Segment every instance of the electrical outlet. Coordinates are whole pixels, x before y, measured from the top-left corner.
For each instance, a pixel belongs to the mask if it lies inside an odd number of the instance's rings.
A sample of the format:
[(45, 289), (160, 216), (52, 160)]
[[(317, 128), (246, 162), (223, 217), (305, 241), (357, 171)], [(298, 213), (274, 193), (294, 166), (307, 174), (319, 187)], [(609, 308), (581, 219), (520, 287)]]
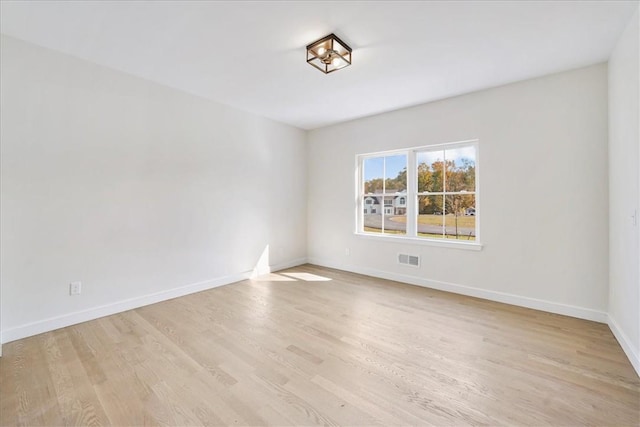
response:
[(78, 282), (74, 282), (70, 283), (69, 288), (69, 294), (72, 295), (80, 295), (81, 293), (81, 287), (82, 285), (80, 281), (76, 281)]
[(345, 248), (345, 254), (346, 256), (350, 256), (351, 252), (350, 248)]

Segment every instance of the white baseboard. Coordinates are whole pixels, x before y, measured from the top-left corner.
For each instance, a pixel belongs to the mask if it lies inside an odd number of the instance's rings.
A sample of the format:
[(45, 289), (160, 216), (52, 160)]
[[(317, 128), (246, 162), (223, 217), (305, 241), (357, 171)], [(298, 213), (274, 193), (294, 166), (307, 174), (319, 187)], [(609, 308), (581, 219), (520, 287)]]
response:
[[(0, 343), (6, 343), (31, 336), (99, 318), (167, 300), (226, 285), (248, 279), (254, 275), (254, 270), (248, 271), (200, 282), (138, 297), (128, 299), (63, 315), (32, 322), (2, 331)], [(306, 257), (267, 267), (268, 272), (289, 268), (306, 263)]]
[(612, 316), (608, 314), (608, 325), (614, 336), (617, 340), (622, 348), (633, 367), (638, 375), (640, 376), (640, 357), (638, 349), (634, 349), (629, 339)]
[(251, 276), (253, 278), (259, 276), (286, 269), (298, 266), (306, 263), (308, 258), (299, 258), (289, 261), (260, 268), (257, 268), (252, 271)]
[(311, 264), (348, 271), (356, 273), (405, 283), (435, 289), (494, 301), (543, 311), (558, 314), (604, 323), (608, 322), (608, 316), (606, 312), (575, 306), (501, 292), (482, 289), (468, 286), (395, 273), (368, 268), (343, 264), (311, 257), (307, 260)]
[(362, 267), (351, 266), (315, 258), (300, 258), (267, 267), (258, 271), (248, 271), (134, 298), (124, 300), (30, 323), (2, 331), (0, 343), (5, 343), (83, 322), (202, 291), (248, 279), (257, 273), (264, 274), (301, 265), (307, 262), (318, 265), (411, 284), (520, 306), (609, 324), (614, 334), (637, 370), (639, 365), (637, 355), (629, 344), (628, 340), (614, 321), (606, 313), (595, 310), (505, 293), (481, 289), (468, 286), (421, 278)]
[(277, 264), (270, 266), (270, 273), (275, 272), (286, 269), (299, 266), (307, 263), (308, 261), (306, 257), (301, 257), (303, 258), (300, 258), (285, 262)]

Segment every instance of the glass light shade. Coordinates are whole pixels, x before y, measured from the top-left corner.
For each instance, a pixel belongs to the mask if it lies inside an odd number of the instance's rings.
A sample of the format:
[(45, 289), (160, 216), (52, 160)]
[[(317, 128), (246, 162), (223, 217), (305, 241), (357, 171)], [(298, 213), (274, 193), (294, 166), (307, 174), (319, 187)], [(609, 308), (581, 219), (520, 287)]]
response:
[(307, 46), (307, 62), (324, 73), (327, 74), (351, 65), (352, 49), (341, 40), (334, 34), (331, 34), (312, 43)]

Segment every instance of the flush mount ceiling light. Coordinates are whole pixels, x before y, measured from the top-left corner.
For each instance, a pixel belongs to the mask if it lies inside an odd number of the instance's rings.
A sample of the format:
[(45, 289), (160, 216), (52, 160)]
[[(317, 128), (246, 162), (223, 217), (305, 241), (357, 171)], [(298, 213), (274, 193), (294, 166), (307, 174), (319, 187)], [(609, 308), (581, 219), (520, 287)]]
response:
[(324, 73), (327, 74), (351, 65), (352, 55), (352, 49), (345, 43), (332, 33), (310, 44), (306, 47), (307, 51), (307, 63), (315, 67)]

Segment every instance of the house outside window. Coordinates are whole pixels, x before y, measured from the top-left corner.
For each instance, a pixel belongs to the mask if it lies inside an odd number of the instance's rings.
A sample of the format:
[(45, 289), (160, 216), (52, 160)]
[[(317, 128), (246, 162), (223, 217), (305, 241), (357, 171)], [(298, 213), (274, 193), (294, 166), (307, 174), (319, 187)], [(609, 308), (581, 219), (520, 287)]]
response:
[[(468, 243), (477, 243), (479, 239), (478, 220), (479, 216), (478, 171), (478, 141), (466, 141), (458, 143), (441, 144), (387, 152), (358, 155), (359, 179), (358, 186), (359, 198), (357, 234), (414, 239), (424, 241), (442, 241)], [(370, 207), (363, 207), (375, 202), (382, 205), (382, 209), (374, 212)]]
[[(395, 154), (363, 156), (360, 162), (361, 174), (362, 178), (360, 184), (360, 200), (373, 199), (382, 207), (374, 213), (369, 209), (361, 209), (361, 232), (366, 233), (402, 235), (406, 235), (406, 213), (399, 213), (394, 206), (394, 199), (401, 194), (406, 194), (407, 186), (407, 153), (399, 153)], [(399, 218), (405, 217), (404, 222)], [(388, 221), (391, 217), (394, 221)]]

